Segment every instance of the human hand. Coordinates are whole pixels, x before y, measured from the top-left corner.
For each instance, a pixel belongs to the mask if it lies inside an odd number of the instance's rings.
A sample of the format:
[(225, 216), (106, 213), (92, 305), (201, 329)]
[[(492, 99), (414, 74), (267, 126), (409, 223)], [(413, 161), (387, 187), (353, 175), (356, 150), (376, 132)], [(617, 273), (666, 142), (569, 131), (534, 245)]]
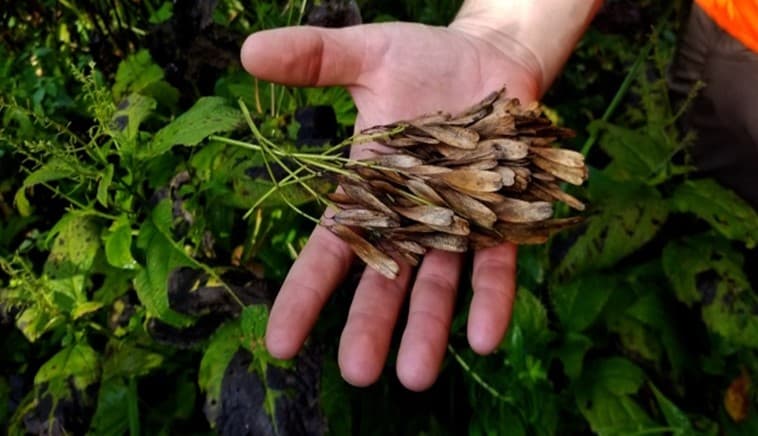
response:
[[(507, 39), (497, 46), (472, 32), (465, 23), (444, 28), (405, 23), (385, 23), (334, 29), (300, 27), (271, 30), (252, 34), (242, 47), (242, 62), (248, 72), (262, 79), (294, 86), (346, 86), (358, 107), (356, 131), (440, 110), (456, 113), (506, 84), (508, 95), (528, 102), (538, 98), (542, 78), (539, 65), (521, 45)], [(445, 353), (463, 259), (459, 254), (432, 250), (424, 258), (412, 285), (410, 268), (404, 264), (397, 279), (391, 281), (370, 268), (366, 269), (357, 288), (340, 342), (339, 364), (343, 377), (351, 384), (363, 386), (373, 383), (380, 375), (389, 350), (391, 336), (404, 300), (410, 291), (410, 309), (397, 358), (396, 370), (400, 382), (411, 390), (422, 390), (432, 386), (437, 376)], [(272, 308), (266, 334), (266, 345), (272, 356), (290, 359), (298, 352), (329, 296), (346, 275), (353, 258), (350, 247), (324, 227), (317, 226), (289, 273)], [(473, 296), (469, 313), (467, 336), (472, 349), (481, 355), (492, 352), (501, 341), (509, 321), (515, 293), (515, 245), (505, 244), (476, 252), (473, 259)], [(365, 146), (351, 151), (354, 157), (366, 154)]]

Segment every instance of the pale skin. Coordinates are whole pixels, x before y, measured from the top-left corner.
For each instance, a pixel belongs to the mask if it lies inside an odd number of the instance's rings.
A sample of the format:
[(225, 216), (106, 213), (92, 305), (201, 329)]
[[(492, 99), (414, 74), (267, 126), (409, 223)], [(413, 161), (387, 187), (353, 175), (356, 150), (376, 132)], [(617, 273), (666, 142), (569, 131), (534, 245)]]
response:
[[(466, 0), (456, 20), (449, 27), (434, 27), (408, 23), (371, 24), (341, 29), (299, 27), (270, 30), (251, 35), (244, 44), (241, 57), (244, 67), (255, 77), (293, 86), (346, 86), (358, 109), (356, 131), (438, 110), (458, 112), (506, 84), (509, 95), (526, 102), (538, 99), (557, 73), (600, 3), (587, 0)], [(340, 341), (338, 361), (344, 379), (355, 386), (366, 386), (376, 381), (384, 368), (392, 335), (404, 300), (410, 298), (409, 310), (397, 357), (396, 370), (400, 382), (410, 390), (425, 390), (435, 382), (445, 353), (463, 261), (460, 255), (434, 250), (425, 256), (412, 283), (409, 266), (402, 266), (398, 279), (390, 280), (367, 268), (357, 287)], [(354, 257), (349, 247), (325, 228), (317, 226), (289, 272), (272, 308), (266, 334), (266, 347), (274, 357), (287, 359), (297, 355), (329, 296), (344, 278)], [(482, 356), (495, 350), (506, 332), (515, 296), (516, 246), (505, 244), (473, 254), (472, 295), (466, 334), (471, 348)], [(531, 8), (552, 9), (551, 38), (548, 43), (542, 33), (532, 31), (528, 22), (538, 16)], [(352, 156), (367, 152), (356, 147)], [(558, 15), (569, 12), (570, 21)]]

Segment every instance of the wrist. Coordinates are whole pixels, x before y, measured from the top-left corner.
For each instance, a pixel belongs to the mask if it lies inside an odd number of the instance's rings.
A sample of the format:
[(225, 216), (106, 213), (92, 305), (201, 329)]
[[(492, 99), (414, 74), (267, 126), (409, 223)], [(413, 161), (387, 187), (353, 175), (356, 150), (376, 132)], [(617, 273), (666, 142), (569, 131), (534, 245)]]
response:
[(602, 5), (602, 0), (466, 0), (450, 27), (490, 43), (511, 59), (522, 64), (528, 71), (533, 73), (540, 84), (540, 92), (544, 93), (560, 71), (597, 10)]

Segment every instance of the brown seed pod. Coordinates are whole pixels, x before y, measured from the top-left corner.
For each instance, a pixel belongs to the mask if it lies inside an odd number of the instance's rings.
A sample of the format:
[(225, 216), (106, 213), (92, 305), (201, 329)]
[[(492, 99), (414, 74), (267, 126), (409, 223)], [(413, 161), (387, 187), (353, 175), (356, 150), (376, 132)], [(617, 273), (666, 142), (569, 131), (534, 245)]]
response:
[(429, 225), (445, 227), (452, 225), (453, 222), (454, 212), (447, 208), (437, 206), (425, 205), (419, 205), (421, 206), (407, 207), (396, 207), (395, 211), (401, 215), (416, 222), (417, 222)]
[(333, 220), (338, 223), (349, 226), (373, 228), (391, 228), (400, 226), (400, 222), (380, 212), (366, 209), (354, 208), (356, 209), (346, 209), (338, 211), (333, 217)]
[(341, 224), (333, 224), (327, 227), (336, 235), (344, 241), (350, 246), (357, 256), (361, 258), (367, 265), (387, 277), (392, 278), (396, 277), (399, 272), (399, 265), (388, 255), (380, 250), (348, 227)]
[[(388, 253), (414, 266), (430, 248), (457, 252), (494, 246), (506, 241), (522, 244), (544, 243), (554, 233), (581, 221), (580, 217), (553, 219), (554, 202), (561, 201), (578, 210), (584, 210), (584, 203), (560, 189), (563, 181), (579, 185), (586, 180), (588, 172), (582, 154), (553, 146), (556, 140), (572, 135), (570, 131), (553, 125), (536, 102), (521, 106), (518, 100), (506, 98), (504, 89), (491, 94), (475, 106), (454, 116), (442, 111), (411, 120), (368, 129), (365, 133), (381, 136), (376, 142), (392, 147), (390, 152), (377, 152), (374, 157), (343, 166), (350, 174), (337, 177), (344, 191), (328, 195), (338, 209), (329, 228), (348, 243), (368, 265), (388, 277), (395, 277), (400, 269)], [(346, 226), (366, 229), (365, 238)]]
[(475, 149), (479, 139), (479, 134), (474, 130), (457, 126), (431, 125), (415, 125), (415, 127), (432, 137), (448, 145), (462, 149)]
[(437, 179), (441, 180), (452, 187), (474, 192), (495, 192), (499, 190), (503, 187), (502, 178), (499, 173), (490, 171), (482, 170), (458, 169), (437, 175)]

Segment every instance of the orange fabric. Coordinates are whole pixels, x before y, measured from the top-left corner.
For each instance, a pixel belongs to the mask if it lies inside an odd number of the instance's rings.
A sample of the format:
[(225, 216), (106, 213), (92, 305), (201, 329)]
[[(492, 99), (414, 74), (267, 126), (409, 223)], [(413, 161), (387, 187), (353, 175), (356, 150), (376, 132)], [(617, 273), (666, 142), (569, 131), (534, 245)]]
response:
[(721, 27), (731, 35), (740, 41), (753, 51), (758, 52), (758, 0), (695, 0), (698, 5)]

